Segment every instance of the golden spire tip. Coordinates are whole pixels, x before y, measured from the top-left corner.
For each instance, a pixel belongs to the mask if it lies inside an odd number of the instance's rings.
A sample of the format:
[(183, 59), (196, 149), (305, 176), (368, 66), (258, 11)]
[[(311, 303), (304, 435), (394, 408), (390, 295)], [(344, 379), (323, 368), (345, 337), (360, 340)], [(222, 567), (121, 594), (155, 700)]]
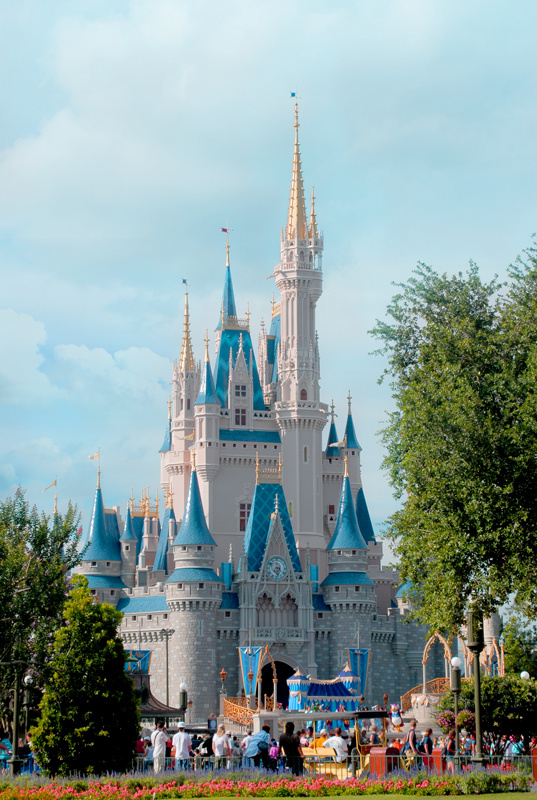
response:
[(209, 344), (208, 329), (206, 329), (205, 344), (205, 363), (209, 362)]

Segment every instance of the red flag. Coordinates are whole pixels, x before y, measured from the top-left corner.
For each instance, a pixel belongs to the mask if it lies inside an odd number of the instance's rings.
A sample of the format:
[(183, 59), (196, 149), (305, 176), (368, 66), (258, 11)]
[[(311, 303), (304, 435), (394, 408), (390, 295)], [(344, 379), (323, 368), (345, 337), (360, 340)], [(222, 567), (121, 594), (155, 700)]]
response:
[(222, 233), (223, 232), (226, 232), (227, 234), (228, 230), (227, 228), (221, 228)]

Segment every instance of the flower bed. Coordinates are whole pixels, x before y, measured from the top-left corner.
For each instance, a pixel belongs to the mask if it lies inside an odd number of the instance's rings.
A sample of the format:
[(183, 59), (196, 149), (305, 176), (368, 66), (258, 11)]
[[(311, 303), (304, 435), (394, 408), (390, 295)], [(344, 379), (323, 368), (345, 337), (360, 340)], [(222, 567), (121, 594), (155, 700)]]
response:
[(39, 779), (0, 780), (0, 800), (74, 800), (81, 797), (90, 800), (165, 800), (169, 798), (242, 797), (322, 797), (346, 795), (399, 794), (436, 796), (491, 793), (511, 791), (528, 791), (531, 778), (523, 773), (505, 773), (498, 769), (468, 771), (454, 776), (419, 773), (411, 776), (407, 773), (398, 771), (381, 779), (363, 778), (349, 778), (342, 780), (322, 776), (293, 778), (259, 773), (248, 775), (243, 773), (213, 774), (193, 778), (180, 775), (171, 779), (167, 775), (151, 777), (146, 776), (93, 780), (82, 779), (58, 781)]

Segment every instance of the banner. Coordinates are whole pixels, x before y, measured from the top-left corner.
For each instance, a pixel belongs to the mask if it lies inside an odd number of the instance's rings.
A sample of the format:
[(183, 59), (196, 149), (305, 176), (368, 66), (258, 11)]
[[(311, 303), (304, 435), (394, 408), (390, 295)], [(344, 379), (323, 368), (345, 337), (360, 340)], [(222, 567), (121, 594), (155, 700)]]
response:
[(358, 693), (365, 694), (367, 678), (369, 655), (370, 649), (365, 649), (355, 648), (353, 649), (348, 649), (350, 667), (352, 672), (360, 678), (360, 683), (358, 689)]
[[(262, 647), (238, 647), (244, 687), (245, 695), (255, 695), (259, 670), (261, 661)], [(248, 678), (250, 672), (253, 676), (251, 680)]]

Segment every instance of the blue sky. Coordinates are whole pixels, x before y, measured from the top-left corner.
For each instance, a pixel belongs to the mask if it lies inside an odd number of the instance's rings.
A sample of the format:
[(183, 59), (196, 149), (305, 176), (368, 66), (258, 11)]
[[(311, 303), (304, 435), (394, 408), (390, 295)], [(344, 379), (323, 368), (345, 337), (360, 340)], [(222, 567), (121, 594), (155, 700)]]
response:
[(336, 403), (342, 428), (349, 387), (363, 456), (364, 484), (376, 530), (395, 506), (380, 466), (382, 451), (376, 435), (390, 402), (389, 387), (376, 385), (383, 361), (368, 354), (376, 347), (367, 334), (395, 291), (390, 282), (406, 280), (419, 258), (439, 270), (459, 271), (473, 258), (487, 277), (504, 271), (536, 231), (536, 2), (432, 0), (258, 0), (46, 1), (0, 0), (0, 497), (7, 497), (22, 483), (29, 499), (50, 512), (54, 498), (40, 491), (58, 475), (60, 507), (70, 498), (79, 504), (87, 525), (95, 484), (95, 464), (87, 456), (101, 446), (105, 503), (124, 505), (132, 487), (157, 486), (171, 365), (180, 350), (182, 277), (189, 276), (195, 356), (201, 357), (205, 327), (212, 333), (218, 319), (224, 262), (222, 227), (228, 219), (232, 234), (232, 269), (239, 310), (250, 304), (254, 332), (269, 313), (272, 282), (265, 280), (279, 259), (279, 231), (285, 219), (291, 169), (293, 132), (291, 89), (300, 95), (301, 139), (305, 186), (315, 185), (318, 221), (325, 235), (324, 293), (318, 305), (323, 400)]

